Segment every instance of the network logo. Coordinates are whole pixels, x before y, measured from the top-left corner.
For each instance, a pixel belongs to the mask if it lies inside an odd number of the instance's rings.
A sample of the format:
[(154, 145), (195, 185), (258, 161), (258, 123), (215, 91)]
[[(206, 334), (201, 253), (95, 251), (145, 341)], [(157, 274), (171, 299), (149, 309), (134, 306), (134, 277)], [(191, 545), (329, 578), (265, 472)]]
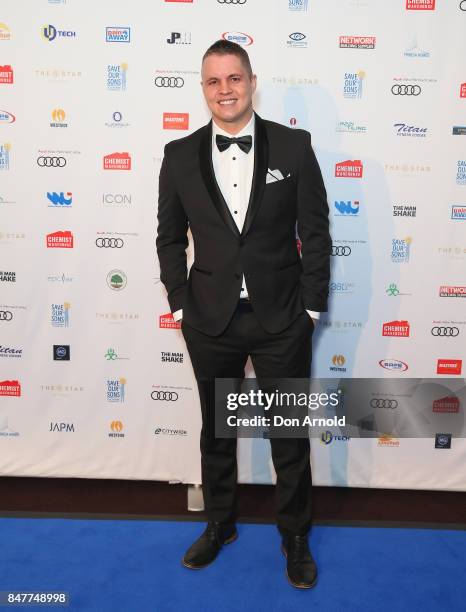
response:
[(118, 27), (112, 26), (114, 27), (106, 27), (106, 42), (126, 43), (130, 42), (130, 27)]
[(358, 216), (360, 208), (360, 201), (335, 201), (334, 203), (336, 211), (335, 216)]
[(71, 207), (72, 203), (72, 192), (58, 192), (60, 193), (54, 192), (47, 192), (47, 197), (50, 203), (48, 207)]

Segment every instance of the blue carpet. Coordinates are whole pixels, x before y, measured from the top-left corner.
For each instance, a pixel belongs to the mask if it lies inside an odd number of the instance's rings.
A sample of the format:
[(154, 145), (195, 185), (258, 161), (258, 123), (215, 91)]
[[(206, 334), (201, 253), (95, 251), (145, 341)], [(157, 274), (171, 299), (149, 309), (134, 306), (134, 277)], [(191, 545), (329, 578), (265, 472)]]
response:
[[(289, 586), (284, 575), (285, 560), (279, 549), (279, 538), (275, 527), (268, 525), (239, 525), (239, 540), (224, 548), (214, 564), (202, 570), (192, 571), (181, 566), (180, 559), (187, 547), (204, 528), (201, 523), (115, 520), (34, 519), (4, 519), (0, 520), (0, 591), (11, 590), (69, 591), (71, 598), (70, 610), (107, 612), (186, 611), (197, 612), (250, 611), (284, 612), (300, 610), (341, 611), (429, 611), (465, 609), (466, 593), (466, 531), (332, 527), (313, 527), (311, 546), (319, 567), (319, 583), (313, 590), (301, 591)], [(50, 609), (33, 605), (29, 610)]]

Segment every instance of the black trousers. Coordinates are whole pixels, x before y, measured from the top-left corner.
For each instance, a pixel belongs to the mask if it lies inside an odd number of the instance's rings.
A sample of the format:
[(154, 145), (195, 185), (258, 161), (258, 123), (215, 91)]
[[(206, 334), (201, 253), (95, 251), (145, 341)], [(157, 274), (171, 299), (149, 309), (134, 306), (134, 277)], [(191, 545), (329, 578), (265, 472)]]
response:
[[(313, 321), (305, 310), (287, 329), (278, 334), (270, 334), (263, 329), (249, 304), (240, 303), (225, 332), (219, 337), (208, 336), (193, 328), (183, 321), (182, 330), (190, 356), (198, 385), (202, 414), (202, 426), (200, 442), (202, 481), (205, 506), (208, 520), (229, 524), (234, 523), (236, 518), (237, 461), (236, 457), (237, 439), (215, 438), (215, 378), (244, 378), (244, 370), (247, 359), (250, 354), (257, 378), (308, 378), (310, 370)], [(311, 487), (310, 446), (308, 438), (270, 438), (272, 458), (277, 477), (276, 492), (276, 508), (277, 526), (282, 534), (307, 534), (311, 525)]]

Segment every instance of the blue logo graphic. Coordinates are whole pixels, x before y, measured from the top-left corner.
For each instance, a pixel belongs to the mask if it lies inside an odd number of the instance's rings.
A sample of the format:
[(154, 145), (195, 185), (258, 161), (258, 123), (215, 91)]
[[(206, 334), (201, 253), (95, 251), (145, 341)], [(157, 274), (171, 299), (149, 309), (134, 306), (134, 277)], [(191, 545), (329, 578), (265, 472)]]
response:
[(65, 192), (56, 193), (58, 192), (47, 192), (47, 198), (51, 203), (53, 207), (62, 206), (71, 207), (72, 201), (72, 192), (67, 192), (65, 197)]
[(359, 201), (335, 201), (334, 203), (335, 207), (338, 212), (337, 216), (357, 216), (359, 213), (359, 208), (360, 204)]

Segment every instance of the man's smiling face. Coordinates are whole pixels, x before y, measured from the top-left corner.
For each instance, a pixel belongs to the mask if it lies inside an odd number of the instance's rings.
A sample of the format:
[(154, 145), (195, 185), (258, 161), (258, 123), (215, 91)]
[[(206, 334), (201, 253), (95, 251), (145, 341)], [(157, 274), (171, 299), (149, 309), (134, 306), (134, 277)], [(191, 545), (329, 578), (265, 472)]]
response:
[(256, 76), (250, 74), (238, 56), (231, 54), (224, 55), (212, 54), (205, 58), (202, 67), (202, 89), (208, 106), (217, 125), (229, 133), (236, 134), (247, 124), (252, 115), (252, 97), (256, 88)]

